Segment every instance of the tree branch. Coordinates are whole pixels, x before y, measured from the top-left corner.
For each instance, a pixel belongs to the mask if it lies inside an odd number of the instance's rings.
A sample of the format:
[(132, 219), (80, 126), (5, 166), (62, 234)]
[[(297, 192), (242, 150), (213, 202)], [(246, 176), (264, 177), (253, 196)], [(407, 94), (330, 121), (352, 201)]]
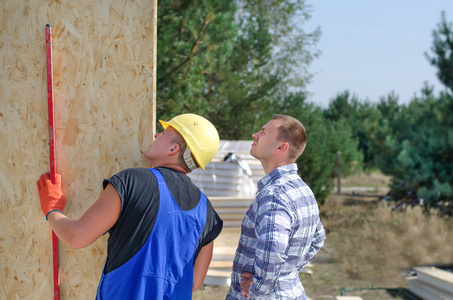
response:
[(207, 26), (211, 21), (210, 17), (211, 13), (209, 10), (205, 17), (197, 38), (194, 42), (191, 49), (189, 56), (184, 59), (179, 65), (172, 69), (172, 70), (169, 74), (164, 77), (164, 81), (168, 80), (167, 79), (172, 77), (174, 73), (178, 71), (180, 69), (191, 60), (200, 52), (196, 52), (196, 50), (202, 38), (204, 32)]

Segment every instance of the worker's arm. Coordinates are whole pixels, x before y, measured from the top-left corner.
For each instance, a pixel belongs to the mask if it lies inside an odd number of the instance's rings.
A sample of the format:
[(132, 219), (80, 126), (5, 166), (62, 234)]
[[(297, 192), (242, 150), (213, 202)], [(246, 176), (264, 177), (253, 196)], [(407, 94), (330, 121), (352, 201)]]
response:
[(317, 225), (316, 231), (313, 237), (309, 250), (306, 255), (305, 262), (307, 264), (311, 262), (322, 247), (326, 238), (326, 234), (323, 226), (320, 220), (319, 221)]
[[(97, 201), (77, 220), (70, 219), (64, 215), (62, 211), (65, 205), (65, 200), (61, 203), (64, 196), (60, 190), (60, 180), (55, 184), (51, 184), (47, 173), (40, 178), (38, 185), (38, 190), (40, 194), (41, 204), (42, 209), (56, 235), (64, 242), (73, 248), (81, 248), (89, 245), (106, 232), (115, 224), (119, 216), (121, 209), (121, 202), (118, 193), (110, 183), (102, 193)], [(55, 204), (58, 202), (62, 204)]]
[[(282, 266), (286, 261), (287, 257), (286, 253), (290, 238), (291, 231), (292, 217), (290, 202), (284, 200), (280, 193), (274, 194), (266, 194), (259, 199), (255, 223), (255, 232), (257, 239), (257, 245), (255, 251), (255, 260), (253, 266), (253, 280), (248, 288), (248, 293), (243, 293), (254, 299), (259, 299), (266, 298), (274, 291), (281, 272)], [(245, 289), (240, 292), (247, 292)], [(247, 269), (243, 271), (250, 272)]]
[(201, 248), (201, 249), (195, 261), (193, 271), (193, 287), (192, 291), (197, 291), (202, 285), (206, 276), (212, 257), (213, 249), (213, 242), (212, 242), (207, 245)]

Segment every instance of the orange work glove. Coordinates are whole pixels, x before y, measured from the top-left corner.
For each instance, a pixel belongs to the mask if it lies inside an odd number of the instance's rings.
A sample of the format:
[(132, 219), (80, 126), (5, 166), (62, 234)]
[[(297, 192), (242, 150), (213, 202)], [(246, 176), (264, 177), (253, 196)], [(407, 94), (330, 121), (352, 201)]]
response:
[(37, 182), (37, 186), (40, 199), (41, 208), (43, 212), (46, 217), (46, 221), (49, 213), (56, 210), (63, 211), (66, 201), (65, 195), (61, 191), (61, 175), (57, 173), (54, 185), (51, 181), (49, 172), (45, 174), (41, 175), (39, 180)]

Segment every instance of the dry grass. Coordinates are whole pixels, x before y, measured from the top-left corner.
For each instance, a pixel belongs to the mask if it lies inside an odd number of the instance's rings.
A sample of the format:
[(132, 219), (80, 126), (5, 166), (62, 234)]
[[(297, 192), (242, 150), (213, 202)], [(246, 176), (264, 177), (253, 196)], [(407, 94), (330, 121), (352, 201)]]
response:
[(425, 215), (420, 207), (409, 208), (404, 211), (392, 211), (386, 203), (381, 202), (377, 204), (373, 203), (354, 207), (348, 206), (341, 207), (332, 213), (329, 203), (323, 209), (323, 222), (338, 250), (338, 255), (342, 258), (342, 268), (353, 278), (357, 278), (397, 276), (404, 270), (416, 265), (429, 264), (444, 264), (453, 262), (453, 243), (447, 241), (453, 241), (452, 220), (440, 218), (433, 214), (429, 216)]
[(384, 175), (378, 172), (374, 172), (368, 173), (362, 172), (343, 179), (341, 179), (341, 185), (347, 187), (355, 186), (353, 187), (360, 187), (364, 186), (369, 187), (387, 187), (390, 182), (390, 177)]
[[(363, 197), (347, 195), (337, 195), (333, 193), (321, 208), (321, 217), (327, 233), (327, 239), (325, 245), (313, 262), (313, 275), (300, 274), (308, 296), (313, 300), (335, 299), (343, 290), (347, 296), (359, 295), (366, 300), (378, 300), (398, 298), (404, 298), (408, 284), (407, 280), (404, 276), (413, 266), (432, 264), (453, 264), (453, 218), (439, 218), (434, 211), (429, 217), (419, 207), (409, 208), (404, 211), (392, 211), (391, 207), (377, 197)], [(343, 183), (354, 184), (358, 186), (368, 186), (373, 190), (388, 183), (388, 179), (379, 174), (362, 174)], [(223, 287), (206, 287), (194, 295), (194, 299), (224, 299), (229, 288)]]
[[(432, 264), (445, 264), (453, 262), (453, 243), (447, 241), (453, 241), (453, 220), (440, 218), (433, 214), (429, 216), (425, 215), (420, 207), (409, 208), (404, 211), (392, 211), (386, 203), (362, 202), (361, 205), (349, 206), (334, 204), (330, 200), (322, 209), (323, 222), (328, 233), (328, 239), (326, 243), (326, 250), (330, 246), (335, 248), (334, 254), (337, 260), (341, 261), (341, 268), (351, 278), (377, 279), (389, 277), (395, 278), (405, 270), (417, 265)], [(340, 201), (345, 200), (340, 196), (335, 200)]]
[[(390, 295), (389, 290), (373, 289), (377, 287), (402, 290), (407, 293), (408, 283), (404, 276), (413, 266), (432, 264), (453, 264), (453, 219), (438, 217), (434, 211), (429, 215), (424, 214), (420, 207), (408, 208), (404, 211), (394, 211), (386, 202), (380, 201), (380, 197), (366, 197), (332, 194), (321, 208), (322, 220), (327, 232), (327, 239), (323, 250), (314, 261), (314, 275), (301, 277), (308, 295), (313, 299), (334, 299), (334, 295), (340, 295), (343, 290), (348, 289), (346, 295), (359, 295), (364, 299), (381, 299), (404, 298), (404, 294)], [(350, 178), (348, 183), (359, 186), (367, 186), (374, 190), (378, 181), (377, 188), (389, 180), (379, 174), (362, 174), (356, 178)], [(349, 289), (360, 289), (364, 290), (350, 291)]]

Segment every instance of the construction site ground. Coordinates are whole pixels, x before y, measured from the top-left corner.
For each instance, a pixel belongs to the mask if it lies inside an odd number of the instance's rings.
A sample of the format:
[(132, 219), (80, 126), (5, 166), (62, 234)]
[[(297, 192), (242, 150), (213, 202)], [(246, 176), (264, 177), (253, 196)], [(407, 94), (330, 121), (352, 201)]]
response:
[[(309, 298), (313, 300), (322, 300), (335, 299), (339, 296), (358, 296), (365, 300), (403, 299), (414, 300), (419, 299), (408, 290), (408, 282), (411, 278), (413, 266), (436, 264), (453, 264), (453, 245), (446, 242), (453, 240), (453, 222), (452, 218), (438, 216), (434, 210), (429, 216), (419, 207), (407, 207), (403, 210), (395, 210), (390, 202), (381, 199), (388, 191), (389, 178), (377, 173), (357, 175), (342, 181), (341, 195), (335, 189), (321, 207), (321, 218), (327, 233), (327, 239), (324, 246), (310, 266), (311, 273), (300, 273), (300, 277)], [(230, 286), (204, 285), (200, 290), (194, 293), (193, 299), (224, 299)], [(237, 228), (225, 228), (215, 243), (215, 247), (236, 247), (241, 230)]]

